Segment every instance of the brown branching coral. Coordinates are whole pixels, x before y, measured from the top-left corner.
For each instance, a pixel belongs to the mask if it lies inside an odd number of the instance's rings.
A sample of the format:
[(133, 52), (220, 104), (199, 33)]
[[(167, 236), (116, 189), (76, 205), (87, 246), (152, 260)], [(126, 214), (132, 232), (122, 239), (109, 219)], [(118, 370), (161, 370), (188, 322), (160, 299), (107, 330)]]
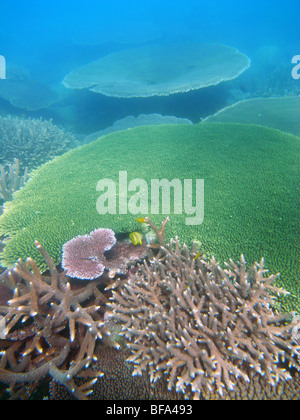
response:
[(178, 239), (166, 245), (164, 231), (167, 221), (159, 229), (146, 217), (158, 240), (150, 246), (150, 259), (128, 270), (127, 275), (116, 279), (113, 284), (107, 274), (92, 281), (69, 280), (64, 272), (57, 269), (49, 255), (37, 241), (36, 245), (49, 267), (49, 275), (41, 275), (34, 261), (30, 258), (25, 262), (19, 260), (14, 269), (2, 274), (0, 288), (0, 369), (0, 383), (8, 385), (11, 398), (26, 398), (28, 393), (32, 395), (44, 378), (47, 385), (52, 377), (49, 396), (54, 399), (179, 399), (191, 397), (205, 399), (298, 399), (300, 392), (300, 320), (298, 315), (277, 313), (274, 295), (285, 292), (273, 285), (277, 276), (268, 275), (261, 262), (248, 269), (243, 257), (237, 265), (232, 260), (224, 270), (215, 260), (201, 259), (195, 247), (190, 251), (185, 245), (180, 246)]
[[(107, 299), (99, 289), (100, 280), (81, 286), (71, 285), (63, 272), (58, 272), (50, 256), (37, 241), (37, 248), (44, 258), (49, 267), (50, 276), (42, 275), (33, 260), (29, 258), (26, 262), (19, 260), (13, 270), (2, 277), (5, 286), (13, 290), (13, 295), (6, 305), (0, 306), (0, 349), (2, 350), (0, 362), (0, 381), (8, 385), (11, 394), (14, 398), (23, 396), (26, 388), (19, 386), (27, 384), (31, 391), (44, 376), (49, 375), (62, 383), (78, 398), (85, 398), (88, 386), (85, 384), (84, 388), (76, 387), (73, 379), (83, 368), (88, 366), (93, 359), (96, 342), (99, 338), (108, 344), (109, 340), (103, 327), (103, 314), (101, 309), (105, 304)], [(94, 379), (98, 377), (102, 373), (94, 373)]]
[(291, 380), (291, 374), (284, 366), (296, 367), (300, 371), (298, 360), (300, 346), (297, 340), (299, 328), (299, 319), (291, 314), (279, 314), (274, 309), (274, 294), (286, 293), (274, 285), (277, 275), (268, 276), (262, 261), (247, 270), (244, 258), (236, 265), (232, 260), (224, 271), (214, 258), (209, 261), (197, 257), (196, 251), (190, 251), (185, 245), (181, 247), (177, 238), (166, 247), (161, 246), (160, 251), (165, 258), (154, 258), (149, 264), (145, 262), (134, 276), (120, 286), (111, 299), (111, 319), (122, 327), (122, 333), (132, 354), (127, 360), (134, 364), (134, 373), (139, 375), (148, 370), (152, 384), (163, 377), (167, 380), (169, 390), (174, 389), (188, 397), (200, 398), (202, 394), (208, 395), (215, 390), (220, 396), (233, 392), (237, 382), (247, 384), (257, 377), (262, 378), (274, 389), (278, 384)]

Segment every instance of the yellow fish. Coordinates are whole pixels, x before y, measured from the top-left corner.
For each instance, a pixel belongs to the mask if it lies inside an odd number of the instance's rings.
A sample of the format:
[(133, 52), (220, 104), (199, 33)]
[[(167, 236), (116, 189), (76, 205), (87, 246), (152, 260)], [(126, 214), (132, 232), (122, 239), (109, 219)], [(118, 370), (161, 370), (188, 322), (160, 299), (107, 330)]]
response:
[(142, 235), (138, 232), (133, 232), (129, 234), (130, 241), (131, 241), (133, 245), (142, 245)]
[(202, 252), (198, 252), (194, 258), (193, 259), (195, 260), (200, 256), (202, 255)]
[(146, 218), (137, 218), (137, 221), (140, 223), (145, 223), (146, 222)]

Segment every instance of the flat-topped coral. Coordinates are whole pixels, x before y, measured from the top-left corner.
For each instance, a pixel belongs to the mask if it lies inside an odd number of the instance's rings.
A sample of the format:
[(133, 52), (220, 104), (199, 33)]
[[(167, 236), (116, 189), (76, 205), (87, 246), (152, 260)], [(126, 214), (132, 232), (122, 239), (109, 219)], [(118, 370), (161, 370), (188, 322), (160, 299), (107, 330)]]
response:
[(257, 98), (240, 101), (219, 111), (215, 114), (208, 117), (203, 121), (208, 122), (219, 122), (223, 123), (227, 122), (234, 123), (246, 123), (259, 124), (278, 129), (295, 135), (300, 136), (300, 96), (293, 97), (288, 97)]
[(140, 126), (149, 125), (172, 124), (192, 124), (192, 121), (186, 118), (182, 118), (173, 116), (157, 114), (141, 114), (136, 117), (131, 115), (121, 119), (114, 122), (113, 125), (106, 128), (88, 135), (84, 140), (84, 143), (88, 143), (110, 133)]
[(3, 82), (0, 83), (0, 97), (10, 102), (15, 107), (32, 111), (38, 110), (49, 107), (59, 100), (59, 95), (47, 85), (33, 80), (27, 75), (16, 69), (10, 68), (7, 74), (7, 79)]
[[(0, 234), (10, 237), (0, 258), (3, 265), (11, 266), (20, 258), (25, 259), (31, 255), (42, 269), (46, 269), (45, 263), (33, 245), (36, 238), (41, 241), (57, 264), (61, 259), (61, 247), (74, 236), (87, 234), (99, 227), (113, 229), (115, 233), (140, 231), (141, 225), (136, 221), (137, 214), (119, 213), (119, 201), (125, 197), (119, 195), (119, 171), (127, 171), (128, 185), (131, 180), (143, 179), (150, 188), (152, 179), (178, 179), (183, 188), (184, 180), (195, 179), (204, 179), (204, 219), (201, 225), (185, 225), (186, 218), (194, 216), (186, 213), (182, 205), (182, 214), (174, 214), (174, 200), (171, 192), (170, 209), (171, 224), (167, 230), (167, 239), (177, 234), (188, 244), (195, 240), (200, 240), (207, 255), (213, 255), (220, 261), (239, 258), (242, 252), (250, 265), (264, 257), (268, 268), (274, 273), (281, 272), (277, 282), (292, 293), (284, 301), (286, 309), (300, 309), (299, 294), (299, 193), (299, 138), (273, 129), (253, 125), (205, 123), (196, 125), (156, 126), (140, 127), (110, 134), (94, 142), (71, 151), (42, 166), (34, 174), (21, 191), (15, 192), (13, 201), (5, 204), (5, 211), (0, 220)], [(116, 214), (99, 214), (96, 207), (99, 197), (103, 197), (103, 191), (97, 191), (98, 181), (107, 179), (116, 186)], [(151, 214), (153, 221), (161, 220), (162, 214)], [(149, 193), (149, 216), (151, 213), (151, 194)], [(128, 191), (128, 200), (134, 192)]]
[(116, 244), (116, 239), (114, 233), (111, 229), (104, 229), (100, 228), (95, 230), (88, 235), (80, 235), (70, 240), (63, 246), (62, 267), (65, 269), (68, 276), (83, 279), (92, 280), (102, 275), (107, 264), (104, 252), (110, 250), (112, 246)]
[[(169, 95), (173, 93), (184, 92), (217, 84), (223, 81), (234, 79), (249, 67), (250, 61), (248, 57), (234, 48), (223, 45), (191, 43), (176, 43), (145, 46), (121, 51), (107, 55), (99, 60), (74, 70), (64, 78), (63, 83), (67, 88), (78, 89), (87, 88), (94, 92), (101, 93), (108, 96), (119, 97), (144, 97)], [(222, 65), (215, 64), (222, 63)]]

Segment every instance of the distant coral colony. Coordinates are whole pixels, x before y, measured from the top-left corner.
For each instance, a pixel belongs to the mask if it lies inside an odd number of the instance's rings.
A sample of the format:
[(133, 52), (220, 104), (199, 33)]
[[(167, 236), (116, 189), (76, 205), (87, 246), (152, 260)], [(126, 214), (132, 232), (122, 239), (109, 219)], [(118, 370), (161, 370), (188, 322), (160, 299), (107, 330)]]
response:
[(176, 238), (166, 243), (167, 218), (158, 228), (148, 217), (137, 219), (152, 232), (147, 248), (144, 239), (140, 241), (117, 240), (112, 230), (100, 228), (84, 236), (78, 236), (64, 245), (62, 268), (56, 268), (52, 258), (39, 242), (34, 243), (49, 269), (43, 276), (34, 261), (29, 257), (26, 262), (19, 260), (12, 270), (5, 271), (1, 276), (0, 293), (0, 378), (11, 398), (24, 398), (37, 392), (39, 384), (49, 384), (50, 399), (158, 399), (264, 398), (293, 399), (300, 391), (300, 318), (293, 313), (282, 313), (277, 309), (276, 296), (288, 293), (276, 286), (277, 275), (269, 275), (262, 260), (247, 268), (244, 256), (236, 263), (231, 260), (222, 267), (214, 258), (208, 259), (199, 248), (198, 242), (190, 249)]

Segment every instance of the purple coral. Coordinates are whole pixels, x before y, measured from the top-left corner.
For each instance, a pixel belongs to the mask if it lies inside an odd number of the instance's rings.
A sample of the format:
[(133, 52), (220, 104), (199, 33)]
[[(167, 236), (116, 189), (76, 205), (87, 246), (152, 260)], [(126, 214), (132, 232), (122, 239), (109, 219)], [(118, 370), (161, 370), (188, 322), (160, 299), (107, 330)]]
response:
[(102, 275), (105, 269), (109, 270), (109, 277), (113, 278), (116, 273), (125, 274), (128, 272), (128, 266), (133, 262), (143, 258), (146, 254), (147, 248), (145, 241), (142, 245), (136, 246), (130, 242), (116, 241), (114, 232), (110, 229), (99, 228), (95, 230), (88, 235), (78, 236), (63, 245), (62, 266), (65, 270), (68, 276), (80, 279), (92, 280)]
[(82, 279), (92, 280), (102, 275), (106, 266), (107, 261), (104, 252), (110, 250), (116, 242), (114, 232), (110, 229), (99, 228), (87, 235), (78, 236), (72, 239), (63, 245), (62, 263), (62, 267), (66, 270), (66, 274), (71, 277)]

